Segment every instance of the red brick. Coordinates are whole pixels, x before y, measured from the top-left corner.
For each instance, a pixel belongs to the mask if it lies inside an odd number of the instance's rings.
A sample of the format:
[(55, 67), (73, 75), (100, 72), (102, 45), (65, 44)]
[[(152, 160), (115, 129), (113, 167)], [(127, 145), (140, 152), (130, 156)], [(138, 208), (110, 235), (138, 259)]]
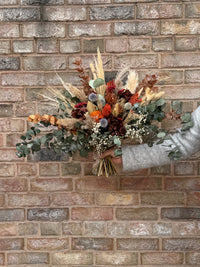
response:
[(85, 194), (79, 193), (74, 193), (62, 194), (58, 193), (60, 194), (53, 195), (52, 200), (53, 205), (63, 206), (82, 205), (90, 205), (94, 204), (94, 195), (90, 193)]
[(149, 208), (143, 207), (145, 208), (117, 208), (116, 211), (116, 218), (119, 220), (157, 220), (158, 216), (158, 212), (156, 208)]
[(4, 265), (4, 254), (2, 252), (0, 255), (0, 264), (3, 265)]
[(193, 162), (177, 162), (174, 166), (174, 174), (177, 176), (193, 176), (195, 171), (196, 166), (195, 165)]
[(150, 252), (152, 253), (142, 253), (142, 264), (146, 265), (153, 264), (160, 265), (167, 264), (182, 264), (183, 262), (183, 257), (184, 259), (183, 253), (178, 253), (171, 252), (173, 253), (158, 252), (160, 253), (154, 252), (155, 253)]
[(0, 207), (3, 207), (5, 203), (4, 195), (1, 195), (0, 193)]
[(72, 180), (68, 178), (48, 178), (50, 179), (46, 178), (40, 179), (38, 178), (31, 181), (31, 191), (43, 192), (48, 192), (65, 191), (71, 191), (72, 189)]
[(17, 164), (17, 175), (20, 176), (25, 176), (29, 177), (34, 176), (37, 174), (37, 166), (35, 164), (29, 163), (22, 163), (24, 164), (20, 163), (22, 164)]
[(200, 260), (200, 253), (198, 252), (187, 252), (186, 255), (186, 263), (189, 264), (196, 265), (194, 264), (199, 264)]
[(14, 179), (10, 178), (12, 179), (0, 179), (0, 192), (19, 192), (26, 191), (27, 189), (27, 180), (25, 179)]
[(124, 39), (119, 39), (119, 38), (117, 39), (107, 39), (106, 42), (106, 51), (109, 52), (116, 52), (120, 53), (127, 52), (128, 50), (128, 40), (123, 38)]
[(14, 165), (12, 164), (0, 163), (0, 177), (10, 177), (14, 176), (14, 171), (15, 173), (14, 169)]
[(47, 195), (41, 194), (43, 195), (35, 194), (18, 194), (16, 195), (9, 195), (8, 198), (8, 205), (11, 207), (17, 206), (22, 207), (39, 206), (48, 206), (49, 204), (49, 196)]
[(173, 234), (176, 236), (195, 236), (197, 234), (197, 230), (196, 225), (194, 222), (175, 222), (177, 223), (173, 223)]
[(1, 251), (8, 250), (22, 250), (24, 247), (24, 239), (20, 238), (3, 238), (5, 239), (0, 239), (0, 249)]
[(12, 149), (0, 149), (0, 162), (9, 161), (7, 162), (14, 161), (22, 161), (22, 159), (17, 158), (16, 154), (16, 150)]
[(200, 206), (200, 192), (191, 192), (193, 193), (188, 193), (187, 196), (187, 202), (186, 202), (188, 206)]
[(117, 188), (117, 182), (116, 178), (109, 178), (109, 179), (102, 177), (86, 177), (82, 179), (82, 178), (76, 180), (76, 191), (105, 191), (116, 190)]
[(57, 163), (40, 163), (39, 166), (39, 175), (42, 176), (59, 176), (59, 164)]
[(146, 190), (144, 191), (153, 190), (160, 190), (162, 187), (162, 179), (159, 177), (147, 177), (141, 178), (129, 177), (125, 177), (121, 179), (121, 189), (124, 190)]
[(17, 228), (17, 224), (11, 223), (13, 224), (9, 223), (0, 223), (0, 236), (15, 236), (17, 235), (17, 231), (19, 229)]
[(105, 208), (92, 207), (88, 208), (84, 207), (79, 207), (81, 208), (72, 208), (71, 212), (72, 220), (90, 221), (100, 221), (105, 220), (105, 221), (114, 219), (113, 218), (113, 209), (111, 208), (103, 207)]
[(32, 238), (27, 240), (27, 246), (29, 250), (48, 250), (46, 251), (53, 250), (57, 250), (68, 249), (69, 245), (69, 241), (68, 239), (46, 238)]

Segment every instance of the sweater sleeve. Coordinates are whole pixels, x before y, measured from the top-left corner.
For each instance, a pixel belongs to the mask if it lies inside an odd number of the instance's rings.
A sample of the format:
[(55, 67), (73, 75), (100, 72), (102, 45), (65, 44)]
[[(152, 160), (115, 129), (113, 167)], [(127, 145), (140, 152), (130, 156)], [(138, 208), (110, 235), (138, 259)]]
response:
[(188, 158), (193, 154), (200, 150), (200, 107), (198, 107), (192, 114), (194, 125), (188, 130), (184, 134), (179, 132), (172, 135), (170, 140), (167, 140), (163, 143), (159, 145), (154, 145), (150, 147), (146, 144), (137, 145), (131, 146), (122, 146), (122, 153), (123, 171), (132, 171), (140, 169), (155, 167), (156, 166), (170, 164), (171, 161), (168, 156), (169, 150), (169, 145), (171, 145), (171, 148), (175, 147), (179, 147), (182, 154), (182, 159)]

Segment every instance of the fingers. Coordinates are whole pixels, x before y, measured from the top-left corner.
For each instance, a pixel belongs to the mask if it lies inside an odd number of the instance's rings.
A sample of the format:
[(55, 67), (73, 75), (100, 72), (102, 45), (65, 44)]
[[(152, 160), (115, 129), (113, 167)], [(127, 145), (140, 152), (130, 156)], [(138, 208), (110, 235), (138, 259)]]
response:
[(101, 158), (104, 158), (108, 156), (114, 157), (114, 149), (109, 149), (111, 150), (108, 150), (103, 153), (102, 152)]

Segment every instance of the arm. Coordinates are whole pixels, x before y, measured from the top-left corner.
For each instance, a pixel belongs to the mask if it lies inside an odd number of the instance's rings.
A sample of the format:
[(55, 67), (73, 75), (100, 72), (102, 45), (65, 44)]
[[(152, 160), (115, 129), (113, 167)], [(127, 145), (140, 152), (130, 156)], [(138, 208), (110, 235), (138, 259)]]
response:
[(148, 168), (161, 165), (170, 164), (170, 160), (168, 156), (169, 145), (178, 146), (183, 155), (182, 159), (190, 157), (193, 154), (200, 150), (200, 106), (192, 113), (193, 120), (195, 125), (183, 134), (179, 133), (171, 134), (171, 140), (167, 140), (162, 144), (151, 147), (145, 144), (134, 146), (126, 146), (122, 147), (122, 154), (123, 170), (126, 171), (135, 171), (133, 170)]

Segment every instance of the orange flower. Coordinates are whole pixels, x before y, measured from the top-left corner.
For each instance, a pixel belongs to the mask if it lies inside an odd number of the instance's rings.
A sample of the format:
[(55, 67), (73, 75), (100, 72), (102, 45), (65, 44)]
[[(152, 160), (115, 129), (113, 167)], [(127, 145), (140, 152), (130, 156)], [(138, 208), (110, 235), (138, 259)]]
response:
[(102, 111), (102, 115), (105, 117), (109, 117), (109, 116), (111, 113), (111, 106), (108, 104), (106, 104), (103, 109)]
[(94, 120), (97, 122), (101, 121), (99, 120), (103, 118), (103, 116), (101, 112), (97, 110), (98, 111), (93, 111), (90, 115), (93, 119)]
[(139, 99), (139, 96), (137, 92), (135, 95), (134, 93), (133, 97), (132, 95), (129, 101), (133, 106), (136, 102), (137, 103), (142, 102), (142, 99)]

